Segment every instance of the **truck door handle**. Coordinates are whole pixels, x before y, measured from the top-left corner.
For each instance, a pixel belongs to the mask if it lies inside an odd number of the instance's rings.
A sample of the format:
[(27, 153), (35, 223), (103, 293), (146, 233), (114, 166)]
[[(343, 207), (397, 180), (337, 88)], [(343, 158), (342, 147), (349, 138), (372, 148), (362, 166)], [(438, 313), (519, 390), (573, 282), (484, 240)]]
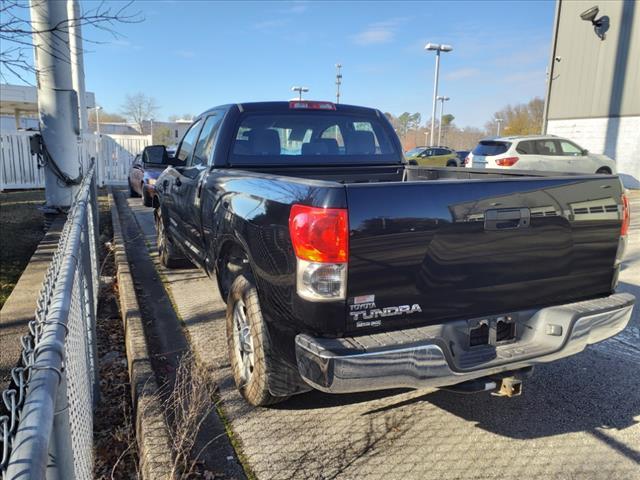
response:
[(530, 223), (530, 210), (527, 208), (515, 208), (511, 209), (493, 209), (485, 211), (484, 228), (486, 230), (503, 230), (529, 227)]

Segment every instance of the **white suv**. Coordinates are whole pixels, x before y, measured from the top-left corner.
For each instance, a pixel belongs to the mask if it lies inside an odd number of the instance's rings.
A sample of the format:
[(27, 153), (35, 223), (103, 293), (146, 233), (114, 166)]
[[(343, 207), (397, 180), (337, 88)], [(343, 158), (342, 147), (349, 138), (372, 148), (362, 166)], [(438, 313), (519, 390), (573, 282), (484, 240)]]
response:
[(531, 170), (594, 174), (592, 173), (609, 174), (616, 173), (615, 161), (604, 155), (591, 153), (569, 140), (551, 135), (543, 136), (523, 136), (501, 137), (481, 140), (465, 160), (465, 166), (469, 168), (511, 168), (521, 170)]

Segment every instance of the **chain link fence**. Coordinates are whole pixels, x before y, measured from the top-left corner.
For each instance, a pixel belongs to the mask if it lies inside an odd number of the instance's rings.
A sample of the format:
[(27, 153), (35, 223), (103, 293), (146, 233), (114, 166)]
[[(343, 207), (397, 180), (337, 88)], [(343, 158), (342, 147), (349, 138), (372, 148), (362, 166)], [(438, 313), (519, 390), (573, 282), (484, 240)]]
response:
[(29, 333), (21, 338), (22, 352), (19, 366), (13, 369), (11, 387), (3, 391), (0, 403), (0, 470), (3, 480), (20, 478), (31, 479), (55, 478), (66, 479), (89, 479), (93, 477), (93, 408), (97, 401), (99, 384), (97, 377), (96, 322), (99, 270), (97, 251), (98, 223), (95, 166), (92, 166), (85, 177), (62, 230), (57, 249), (47, 271), (37, 303), (34, 320), (29, 323)]

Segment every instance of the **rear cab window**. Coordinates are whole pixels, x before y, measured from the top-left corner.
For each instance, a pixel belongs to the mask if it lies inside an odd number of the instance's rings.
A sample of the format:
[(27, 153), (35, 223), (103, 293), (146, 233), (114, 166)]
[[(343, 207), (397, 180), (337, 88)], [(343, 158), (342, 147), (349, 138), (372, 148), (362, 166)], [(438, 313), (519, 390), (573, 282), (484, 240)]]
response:
[(478, 145), (472, 150), (473, 155), (482, 156), (493, 156), (502, 154), (506, 152), (511, 147), (511, 142), (487, 140), (483, 140), (485, 141), (480, 141)]
[(230, 165), (297, 165), (360, 164), (385, 164), (402, 162), (402, 153), (397, 151), (387, 127), (377, 116), (346, 112), (334, 111), (302, 110), (293, 109), (289, 111), (265, 112), (246, 112), (241, 115), (236, 131), (230, 157)]

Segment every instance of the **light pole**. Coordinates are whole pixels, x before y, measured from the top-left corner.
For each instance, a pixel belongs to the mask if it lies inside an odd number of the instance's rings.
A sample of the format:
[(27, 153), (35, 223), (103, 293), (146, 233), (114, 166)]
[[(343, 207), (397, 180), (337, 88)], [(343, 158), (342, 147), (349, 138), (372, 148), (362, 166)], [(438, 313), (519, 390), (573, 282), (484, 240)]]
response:
[(339, 104), (340, 98), (340, 88), (342, 81), (342, 76), (341, 71), (342, 65), (338, 63), (336, 66), (337, 71), (336, 74), (336, 104)]
[(309, 90), (309, 88), (300, 86), (295, 86), (291, 88), (291, 92), (292, 91), (298, 92), (299, 97), (299, 101), (302, 101), (302, 94), (308, 92)]
[(503, 119), (501, 118), (496, 118), (494, 119), (497, 124), (497, 131), (496, 136), (500, 136), (501, 125), (503, 121)]
[(438, 95), (437, 100), (441, 102), (440, 116), (438, 132), (438, 145), (442, 144), (441, 143), (442, 123), (444, 104), (445, 101), (449, 101), (451, 97), (443, 96), (439, 96)]
[(100, 135), (100, 128), (99, 111), (102, 110), (102, 107), (97, 105), (94, 107), (96, 114), (96, 132), (99, 137)]
[(439, 75), (440, 52), (449, 52), (453, 50), (452, 46), (443, 44), (427, 43), (424, 48), (425, 50), (436, 51), (435, 70), (434, 82), (433, 101), (432, 111), (431, 132), (431, 143), (433, 143), (434, 136), (435, 132), (435, 125), (436, 107), (438, 87)]

